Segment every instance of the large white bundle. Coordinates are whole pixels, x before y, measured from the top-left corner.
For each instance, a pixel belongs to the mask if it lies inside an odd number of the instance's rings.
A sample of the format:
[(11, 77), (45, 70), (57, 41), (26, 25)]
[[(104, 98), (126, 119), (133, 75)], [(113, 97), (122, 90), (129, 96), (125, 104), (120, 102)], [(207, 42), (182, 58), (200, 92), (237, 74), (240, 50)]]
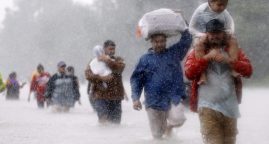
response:
[(93, 51), (96, 57), (91, 61), (89, 65), (90, 65), (91, 71), (92, 69), (93, 74), (96, 74), (100, 76), (106, 76), (112, 73), (111, 69), (102, 61), (98, 60), (98, 57), (102, 55), (103, 53), (104, 55), (104, 51), (102, 46), (98, 45), (94, 47)]
[(186, 23), (181, 13), (178, 13), (170, 9), (167, 9), (163, 8), (161, 9), (155, 10), (145, 14), (140, 20), (138, 24), (138, 28), (139, 34), (143, 37), (147, 39), (152, 35), (155, 34), (160, 34), (158, 33), (164, 34), (168, 37), (180, 34), (180, 32), (184, 31), (187, 27)]

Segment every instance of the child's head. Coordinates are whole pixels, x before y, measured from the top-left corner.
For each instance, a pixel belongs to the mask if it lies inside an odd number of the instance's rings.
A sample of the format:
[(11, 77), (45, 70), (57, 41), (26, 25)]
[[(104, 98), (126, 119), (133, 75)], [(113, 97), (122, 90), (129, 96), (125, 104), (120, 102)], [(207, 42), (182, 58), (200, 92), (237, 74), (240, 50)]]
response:
[(104, 54), (104, 50), (102, 46), (100, 45), (96, 45), (93, 49), (93, 50), (95, 57), (98, 57)]
[(210, 7), (214, 12), (219, 13), (223, 12), (226, 8), (228, 3), (228, 0), (208, 0), (208, 3)]
[(74, 75), (75, 74), (75, 70), (73, 66), (68, 66), (67, 69), (67, 73), (70, 75)]

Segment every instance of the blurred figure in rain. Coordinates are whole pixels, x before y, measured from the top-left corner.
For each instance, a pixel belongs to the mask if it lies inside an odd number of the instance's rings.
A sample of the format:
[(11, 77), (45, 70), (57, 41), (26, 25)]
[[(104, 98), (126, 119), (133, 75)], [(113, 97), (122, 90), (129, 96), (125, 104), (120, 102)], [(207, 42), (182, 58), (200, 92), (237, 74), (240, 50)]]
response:
[(67, 75), (66, 70), (66, 66), (65, 62), (61, 61), (57, 64), (58, 69), (58, 73), (54, 74), (49, 80), (46, 91), (45, 96), (46, 100), (50, 101), (51, 104), (56, 112), (68, 112), (70, 108), (74, 106), (75, 101), (79, 100), (80, 95), (79, 95), (77, 79), (76, 80), (74, 76), (71, 76)]
[[(185, 74), (188, 79), (192, 80), (190, 107), (193, 112), (198, 112), (200, 121), (201, 133), (205, 144), (236, 144), (236, 136), (238, 132), (237, 127), (237, 119), (240, 115), (239, 110), (239, 103), (241, 103), (242, 82), (240, 77), (250, 77), (252, 73), (252, 67), (250, 61), (241, 49), (239, 48), (238, 59), (234, 61), (229, 54), (229, 50), (227, 45), (223, 45), (228, 41), (225, 35), (229, 34), (224, 29), (224, 23), (216, 18), (206, 23), (206, 33), (207, 41), (199, 43), (204, 45), (207, 52), (202, 58), (197, 58), (194, 49), (188, 55), (185, 64)], [(204, 73), (206, 73), (208, 78), (208, 82), (202, 85), (198, 84), (200, 77)], [(238, 77), (232, 76), (232, 71), (239, 73)]]
[(17, 79), (17, 75), (16, 72), (13, 72), (9, 74), (9, 77), (6, 83), (6, 99), (11, 100), (18, 100), (19, 98), (20, 93), (20, 89), (23, 88), (26, 83), (25, 82), (20, 85)]
[(2, 75), (0, 73), (0, 93), (4, 91), (6, 87), (6, 86), (2, 78)]
[(91, 61), (87, 68), (85, 72), (86, 77), (91, 84), (91, 88), (90, 88), (92, 96), (94, 100), (94, 106), (98, 116), (99, 121), (102, 125), (108, 122), (116, 124), (120, 124), (121, 120), (122, 111), (121, 102), (124, 98), (124, 89), (122, 79), (122, 73), (125, 67), (124, 60), (120, 57), (115, 56), (115, 50), (116, 46), (114, 42), (110, 40), (104, 42), (104, 47), (96, 47), (95, 50), (96, 58)]
[(92, 93), (91, 87), (91, 83), (92, 82), (88, 81), (87, 92), (90, 104), (93, 110), (96, 112), (96, 111), (94, 103), (94, 99)]
[[(166, 44), (167, 36), (164, 34), (155, 34), (151, 35), (150, 39), (152, 46), (145, 55), (141, 57), (130, 79), (132, 91), (133, 108), (136, 110), (142, 110), (142, 105), (140, 99), (142, 91), (144, 88), (145, 101), (145, 105), (148, 116), (149, 121), (152, 134), (154, 138), (159, 139), (165, 134), (170, 137), (172, 130), (172, 128), (182, 126), (185, 120), (185, 117), (183, 109), (180, 103), (185, 96), (185, 86), (183, 80), (183, 74), (181, 68), (180, 61), (182, 61), (191, 45), (192, 41), (191, 33), (186, 29), (181, 32), (181, 39), (175, 44), (167, 49), (166, 48)], [(175, 109), (177, 112), (173, 113)]]
[(74, 88), (71, 90), (75, 91), (72, 93), (75, 94), (74, 97), (78, 96), (79, 98), (77, 100), (80, 105), (81, 105), (80, 97), (79, 86), (79, 81), (76, 75), (75, 74), (75, 70), (73, 66), (68, 66), (67, 69), (67, 75), (71, 77), (74, 81), (74, 83), (76, 83)]
[(30, 91), (28, 97), (28, 101), (30, 101), (30, 97), (32, 92), (34, 93), (37, 103), (38, 108), (44, 108), (45, 98), (45, 96), (44, 96), (48, 81), (49, 81), (50, 75), (48, 72), (45, 72), (44, 67), (42, 64), (38, 64), (37, 68), (37, 72), (33, 75), (31, 80)]

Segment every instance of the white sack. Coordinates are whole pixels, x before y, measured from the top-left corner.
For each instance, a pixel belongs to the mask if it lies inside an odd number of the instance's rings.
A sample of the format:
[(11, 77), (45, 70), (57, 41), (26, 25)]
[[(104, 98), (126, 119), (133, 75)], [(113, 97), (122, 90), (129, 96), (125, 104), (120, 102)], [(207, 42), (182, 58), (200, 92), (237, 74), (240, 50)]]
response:
[(168, 123), (169, 125), (176, 126), (182, 126), (186, 120), (186, 117), (184, 113), (184, 105), (181, 103), (177, 105), (172, 104), (171, 108), (168, 113), (168, 119), (167, 117)]
[(147, 39), (153, 34), (157, 34), (161, 33), (166, 35), (167, 37), (174, 36), (180, 34), (180, 32), (181, 32), (188, 28), (187, 27), (186, 23), (181, 13), (177, 13), (170, 9), (167, 9), (163, 8), (161, 9), (155, 10), (145, 14), (140, 20), (138, 26), (139, 29), (142, 37)]

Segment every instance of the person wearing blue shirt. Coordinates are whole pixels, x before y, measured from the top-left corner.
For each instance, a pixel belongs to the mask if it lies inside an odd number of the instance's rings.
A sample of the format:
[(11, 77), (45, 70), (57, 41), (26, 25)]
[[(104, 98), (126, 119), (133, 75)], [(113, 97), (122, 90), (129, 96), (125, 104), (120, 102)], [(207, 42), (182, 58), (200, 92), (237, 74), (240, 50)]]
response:
[[(154, 138), (161, 138), (167, 130), (168, 126), (167, 121), (167, 116), (172, 104), (178, 105), (185, 96), (185, 86), (183, 80), (183, 75), (180, 62), (183, 60), (191, 45), (192, 41), (192, 37), (188, 30), (186, 30), (181, 33), (181, 39), (176, 43), (170, 47), (166, 49), (166, 43), (167, 37), (163, 34), (155, 34), (150, 37), (152, 48), (149, 49), (147, 53), (142, 56), (139, 61), (133, 72), (130, 80), (132, 92), (133, 107), (136, 111), (142, 109), (142, 105), (140, 101), (141, 93), (144, 88), (145, 101), (145, 105), (148, 116), (150, 123), (151, 131)], [(170, 131), (172, 128), (170, 125)]]

